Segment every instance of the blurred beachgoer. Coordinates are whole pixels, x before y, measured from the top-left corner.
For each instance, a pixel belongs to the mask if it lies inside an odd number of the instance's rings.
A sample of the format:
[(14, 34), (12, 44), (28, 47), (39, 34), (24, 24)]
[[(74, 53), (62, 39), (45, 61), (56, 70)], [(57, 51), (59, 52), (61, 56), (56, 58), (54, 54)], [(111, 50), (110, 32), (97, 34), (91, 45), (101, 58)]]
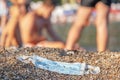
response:
[(76, 0), (76, 3), (80, 4), (81, 2), (81, 0)]
[(9, 47), (10, 46), (17, 46), (21, 44), (22, 44), (19, 31), (19, 24), (18, 23), (20, 19), (21, 15), (23, 15), (24, 12), (25, 14), (25, 10), (24, 10), (22, 5), (21, 5), (22, 7), (20, 7), (20, 3), (21, 4), (25, 3), (23, 2), (19, 2), (23, 0), (18, 0), (20, 1), (16, 0), (9, 0), (11, 1), (13, 5), (10, 7), (9, 11), (10, 17), (4, 29), (3, 30), (1, 37), (1, 46)]
[(97, 13), (96, 19), (96, 23), (94, 24), (96, 24), (97, 36), (97, 49), (99, 52), (104, 51), (107, 49), (108, 37), (108, 21), (109, 9), (111, 4), (111, 0), (81, 0), (81, 4), (80, 8), (79, 8), (77, 13), (76, 20), (72, 26), (69, 32), (66, 44), (66, 49), (71, 50), (75, 47), (74, 46), (78, 40), (81, 35), (81, 33), (86, 24), (86, 23), (88, 20), (90, 16), (93, 9), (94, 8), (96, 9)]
[[(2, 36), (2, 45), (6, 47), (13, 46), (14, 46), (18, 45), (23, 44), (23, 46), (34, 46), (38, 45), (39, 46), (50, 47), (63, 48), (64, 46), (64, 44), (61, 39), (57, 36), (55, 32), (52, 28), (50, 21), (51, 12), (52, 12), (56, 4), (56, 0), (44, 0), (43, 4), (39, 7), (40, 8), (34, 11), (29, 11), (26, 5), (27, 5), (27, 4), (26, 0), (10, 0), (12, 1), (14, 5), (11, 8), (11, 18), (8, 23), (7, 28), (4, 32)], [(46, 29), (48, 33), (53, 39), (55, 41), (48, 41), (44, 35), (43, 37), (42, 30), (45, 29)], [(19, 36), (19, 34), (17, 35), (18, 28), (20, 29), (20, 34)], [(20, 35), (22, 36), (21, 37), (22, 41), (22, 43), (21, 42), (17, 40), (21, 40), (20, 39)]]
[(64, 8), (61, 6), (56, 6), (53, 12), (52, 11), (51, 22), (54, 23), (61, 25), (66, 23), (66, 17), (64, 13)]
[(2, 30), (6, 24), (7, 23), (8, 15), (8, 9), (6, 0), (0, 0), (0, 30)]

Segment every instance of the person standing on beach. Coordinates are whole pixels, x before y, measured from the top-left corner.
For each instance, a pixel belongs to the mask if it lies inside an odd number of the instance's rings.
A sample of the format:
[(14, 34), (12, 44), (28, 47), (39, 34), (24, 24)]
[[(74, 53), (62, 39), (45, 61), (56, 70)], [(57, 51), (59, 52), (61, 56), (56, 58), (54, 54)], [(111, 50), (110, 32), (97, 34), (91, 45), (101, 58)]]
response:
[(6, 24), (8, 19), (8, 10), (7, 1), (5, 0), (0, 0), (0, 30), (2, 30)]
[[(55, 32), (52, 28), (50, 21), (51, 14), (54, 9), (54, 8), (56, 4), (56, 0), (44, 0), (43, 3), (37, 10), (33, 11), (29, 11), (28, 6), (29, 0), (11, 0), (14, 5), (11, 8), (11, 17), (9, 21), (7, 26), (2, 35), (2, 40), (1, 38), (2, 43), (2, 46), (8, 47), (13, 46), (21, 45), (30, 47), (38, 45), (39, 46), (50, 47), (63, 48), (64, 46), (64, 42), (57, 36)], [(46, 29), (48, 33), (53, 39), (55, 41), (48, 41), (44, 35), (43, 37), (42, 30), (45, 29)], [(19, 32), (20, 31), (20, 34), (16, 34)], [(17, 41), (20, 40), (22, 41)], [(19, 31), (18, 30), (19, 28)]]
[(75, 22), (73, 24), (69, 32), (66, 44), (66, 49), (71, 50), (75, 49), (74, 48), (74, 46), (78, 40), (81, 35), (81, 33), (86, 24), (86, 23), (88, 20), (90, 16), (93, 9), (94, 8), (96, 9), (97, 13), (96, 19), (95, 21), (97, 33), (97, 51), (102, 52), (100, 51), (105, 51), (107, 49), (108, 39), (108, 19), (109, 11), (111, 3), (111, 0), (81, 0), (81, 5), (79, 9), (78, 10)]

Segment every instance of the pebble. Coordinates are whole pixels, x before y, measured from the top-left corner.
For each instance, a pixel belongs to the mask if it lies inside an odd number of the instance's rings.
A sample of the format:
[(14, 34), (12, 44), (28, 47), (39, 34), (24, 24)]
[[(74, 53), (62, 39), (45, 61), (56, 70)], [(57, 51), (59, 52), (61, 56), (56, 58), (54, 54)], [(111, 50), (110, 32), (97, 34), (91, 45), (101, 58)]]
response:
[[(108, 80), (120, 80), (120, 52), (104, 52), (100, 53), (96, 52), (73, 51), (69, 51), (71, 52), (62, 49), (54, 48), (37, 47), (23, 48), (9, 48), (5, 49), (1, 47), (0, 48), (0, 80), (36, 80)], [(84, 62), (91, 65), (100, 67), (100, 73), (98, 74), (92, 75), (90, 74), (82, 76), (69, 75), (57, 74), (59, 73), (52, 72), (45, 70), (40, 69), (35, 67), (32, 63), (30, 64), (23, 63), (17, 60), (16, 57), (20, 55), (25, 55), (29, 56), (30, 55), (34, 55), (34, 54), (42, 57), (47, 58), (51, 60), (65, 62)]]

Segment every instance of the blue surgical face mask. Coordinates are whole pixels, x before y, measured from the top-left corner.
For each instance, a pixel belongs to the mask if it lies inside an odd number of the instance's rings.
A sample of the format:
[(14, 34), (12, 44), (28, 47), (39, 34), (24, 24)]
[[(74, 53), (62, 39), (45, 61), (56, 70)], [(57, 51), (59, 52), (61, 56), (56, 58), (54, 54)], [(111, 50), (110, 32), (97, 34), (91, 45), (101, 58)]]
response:
[(99, 67), (95, 67), (88, 65), (85, 63), (71, 63), (61, 62), (49, 60), (45, 58), (35, 55), (31, 56), (21, 56), (17, 57), (17, 59), (23, 62), (28, 63), (32, 62), (34, 65), (35, 66), (38, 68), (44, 69), (49, 71), (56, 72), (62, 74), (77, 75), (81, 75), (88, 74), (92, 73), (90, 74), (98, 74), (100, 72), (100, 68)]

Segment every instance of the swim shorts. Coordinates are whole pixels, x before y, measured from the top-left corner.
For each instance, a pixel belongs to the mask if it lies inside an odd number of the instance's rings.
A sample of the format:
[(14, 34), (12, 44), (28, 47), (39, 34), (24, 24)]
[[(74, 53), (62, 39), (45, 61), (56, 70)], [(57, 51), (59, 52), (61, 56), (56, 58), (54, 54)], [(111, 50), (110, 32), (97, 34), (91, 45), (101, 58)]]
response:
[(81, 0), (81, 4), (80, 2), (81, 6), (91, 7), (95, 7), (96, 4), (101, 1), (103, 3), (108, 6), (112, 5), (111, 4), (111, 0)]

